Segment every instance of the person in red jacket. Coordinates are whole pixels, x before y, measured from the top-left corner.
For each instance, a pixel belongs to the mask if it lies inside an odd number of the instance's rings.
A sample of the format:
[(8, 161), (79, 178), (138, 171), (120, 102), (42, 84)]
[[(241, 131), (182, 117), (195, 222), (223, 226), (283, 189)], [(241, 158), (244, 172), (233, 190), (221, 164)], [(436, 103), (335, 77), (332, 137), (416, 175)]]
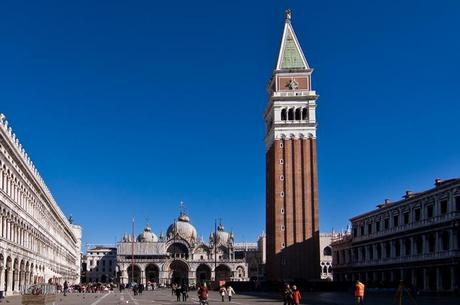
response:
[(300, 292), (294, 284), (292, 288), (293, 289), (292, 294), (292, 304), (297, 305), (299, 305), (300, 304), (301, 296)]
[(208, 287), (207, 289), (205, 282), (197, 291), (200, 302), (200, 304), (206, 304), (208, 299)]
[(358, 280), (356, 283), (355, 288), (355, 296), (356, 304), (358, 305), (362, 305), (365, 303), (363, 302), (365, 291), (365, 285)]

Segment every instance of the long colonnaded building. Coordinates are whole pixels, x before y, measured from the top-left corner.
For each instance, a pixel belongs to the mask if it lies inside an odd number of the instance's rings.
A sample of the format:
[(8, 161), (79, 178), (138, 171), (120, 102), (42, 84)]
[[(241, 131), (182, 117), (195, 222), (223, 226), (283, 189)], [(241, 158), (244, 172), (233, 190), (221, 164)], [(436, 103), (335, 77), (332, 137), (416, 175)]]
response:
[(6, 120), (4, 115), (0, 113), (0, 289), (4, 296), (19, 293), (32, 284), (47, 282), (62, 283), (66, 280), (72, 283), (78, 283), (80, 276), (81, 227), (71, 224), (58, 206), (43, 180)]
[(351, 219), (351, 230), (335, 239), (332, 244), (334, 281), (347, 282), (362, 281), (369, 286), (397, 287), (399, 281), (403, 280), (406, 285), (411, 285), (419, 290), (432, 291), (458, 291), (460, 280), (460, 179), (453, 179), (445, 181), (437, 179), (434, 188), (418, 193), (407, 191), (402, 200), (392, 203), (388, 200), (379, 205), (377, 209)]
[(313, 70), (309, 66), (294, 32), (291, 22), (291, 12), (287, 9), (283, 34), (277, 62), (268, 86), (269, 100), (264, 114), (266, 129), (265, 143), (266, 147), (266, 223), (267, 251), (266, 274), (268, 281), (286, 281), (290, 280), (303, 281), (320, 279), (319, 239), (318, 180), (316, 149), (316, 101), (318, 97), (312, 86), (311, 78)]

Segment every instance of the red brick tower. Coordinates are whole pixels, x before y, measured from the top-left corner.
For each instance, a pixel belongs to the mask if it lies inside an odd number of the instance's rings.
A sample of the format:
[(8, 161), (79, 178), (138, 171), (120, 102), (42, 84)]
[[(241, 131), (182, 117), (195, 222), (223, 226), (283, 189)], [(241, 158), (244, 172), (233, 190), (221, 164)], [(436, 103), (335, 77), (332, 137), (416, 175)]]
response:
[(318, 97), (311, 87), (311, 77), (312, 71), (307, 62), (291, 25), (291, 13), (289, 9), (286, 13), (284, 30), (277, 62), (268, 88), (269, 100), (264, 116), (266, 125), (266, 222), (267, 244), (267, 263), (266, 267), (267, 279), (271, 281), (290, 280), (309, 280), (319, 278), (319, 225), (316, 138), (316, 101)]

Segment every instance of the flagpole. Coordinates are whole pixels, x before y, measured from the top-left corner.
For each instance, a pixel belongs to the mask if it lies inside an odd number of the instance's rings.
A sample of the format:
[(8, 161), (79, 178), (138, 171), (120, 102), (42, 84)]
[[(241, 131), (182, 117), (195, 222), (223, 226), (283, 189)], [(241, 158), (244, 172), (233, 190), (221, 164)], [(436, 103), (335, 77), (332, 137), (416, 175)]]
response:
[(132, 221), (132, 240), (131, 245), (132, 243), (131, 251), (132, 249), (131, 262), (131, 282), (135, 281), (134, 280), (134, 234), (135, 220), (133, 216)]
[(217, 221), (215, 218), (215, 223), (214, 240), (214, 264), (215, 276), (214, 280), (217, 285), (217, 275), (216, 271), (217, 261)]

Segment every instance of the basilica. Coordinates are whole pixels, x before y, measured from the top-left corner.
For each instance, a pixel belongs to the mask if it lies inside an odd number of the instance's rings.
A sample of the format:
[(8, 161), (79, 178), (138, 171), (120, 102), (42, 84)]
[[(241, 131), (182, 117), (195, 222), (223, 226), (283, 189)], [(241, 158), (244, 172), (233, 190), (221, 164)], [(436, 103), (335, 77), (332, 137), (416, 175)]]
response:
[(191, 222), (190, 217), (182, 211), (176, 221), (168, 227), (166, 235), (157, 236), (152, 232), (151, 227), (147, 225), (142, 232), (135, 239), (133, 235), (125, 234), (117, 246), (117, 265), (120, 283), (125, 284), (133, 282), (146, 284), (151, 283), (163, 284), (184, 283), (191, 285), (213, 281), (249, 281), (249, 264), (258, 265), (258, 259), (248, 261), (248, 258), (258, 256), (247, 254), (254, 249), (254, 245), (244, 246), (244, 244), (236, 244), (232, 232), (226, 232), (223, 225), (219, 224), (214, 232), (210, 234), (208, 243), (197, 237), (197, 231)]

